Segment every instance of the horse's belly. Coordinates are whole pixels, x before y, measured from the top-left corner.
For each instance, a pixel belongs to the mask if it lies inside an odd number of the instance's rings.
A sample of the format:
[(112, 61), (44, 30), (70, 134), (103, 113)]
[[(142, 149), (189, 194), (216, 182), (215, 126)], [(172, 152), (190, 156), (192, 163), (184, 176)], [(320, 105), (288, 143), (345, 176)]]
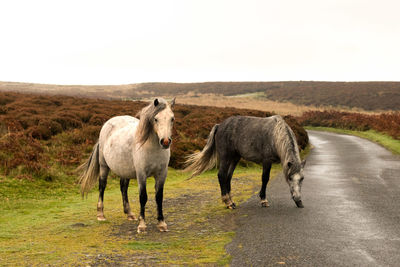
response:
[(128, 141), (128, 139), (122, 139), (118, 136), (112, 135), (104, 144), (103, 151), (103, 156), (106, 163), (111, 170), (116, 174), (122, 178), (136, 178), (136, 173), (133, 156), (133, 149), (132, 144), (133, 140)]
[(263, 159), (261, 155), (259, 154), (244, 154), (246, 155), (242, 155), (242, 159), (243, 158), (248, 161), (250, 161), (256, 163), (262, 163), (263, 161)]
[(250, 146), (240, 147), (239, 148), (239, 152), (240, 156), (246, 160), (251, 161), (257, 163), (261, 163), (263, 160), (263, 156), (262, 152), (258, 150), (258, 148), (253, 147), (249, 145)]
[(111, 154), (106, 155), (105, 153), (104, 158), (109, 168), (116, 174), (122, 178), (136, 178), (136, 172), (133, 160), (131, 154), (125, 153), (113, 153)]

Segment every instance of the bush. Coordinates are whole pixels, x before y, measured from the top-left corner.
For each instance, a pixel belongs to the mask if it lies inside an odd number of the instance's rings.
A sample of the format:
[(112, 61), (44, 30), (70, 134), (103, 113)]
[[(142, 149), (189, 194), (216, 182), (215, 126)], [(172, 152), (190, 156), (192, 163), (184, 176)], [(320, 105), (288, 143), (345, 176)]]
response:
[(354, 130), (364, 131), (372, 129), (376, 131), (388, 134), (395, 139), (400, 140), (400, 112), (394, 112), (384, 113), (377, 115), (371, 115), (358, 113), (354, 113), (334, 111), (310, 111), (304, 113), (302, 116), (297, 118), (301, 125), (306, 126), (306, 125), (315, 126), (330, 127)]
[(102, 126), (110, 117), (106, 115), (102, 114), (96, 114), (92, 116), (91, 116), (90, 120), (87, 122), (91, 125), (93, 125)]
[(60, 124), (64, 131), (65, 130), (79, 128), (83, 127), (82, 126), (82, 122), (73, 116), (69, 114), (63, 113), (62, 114), (58, 114), (53, 117), (52, 118), (53, 121), (55, 121)]
[(47, 127), (43, 125), (36, 125), (38, 126), (33, 126), (29, 128), (28, 133), (29, 136), (36, 139), (47, 140), (52, 136), (50, 128)]
[[(101, 127), (110, 118), (117, 115), (126, 115), (135, 116), (147, 103), (136, 101), (130, 101), (91, 99), (78, 98), (62, 96), (42, 96), (14, 93), (0, 93), (0, 103), (5, 103), (2, 109), (7, 111), (0, 114), (0, 119), (4, 128), (10, 134), (5, 138), (0, 139), (0, 158), (3, 172), (7, 173), (21, 167), (30, 171), (23, 175), (43, 177), (43, 170), (46, 170), (50, 158), (64, 166), (76, 166), (88, 157), (88, 153), (97, 141)], [(176, 118), (173, 133), (173, 143), (171, 149), (170, 167), (182, 168), (186, 156), (197, 150), (201, 150), (205, 144), (210, 131), (214, 125), (221, 122), (230, 116), (243, 115), (263, 117), (274, 115), (271, 113), (245, 109), (187, 106), (177, 104), (173, 110)], [(293, 117), (284, 117), (294, 131), (300, 148), (307, 146), (308, 138), (306, 133)]]

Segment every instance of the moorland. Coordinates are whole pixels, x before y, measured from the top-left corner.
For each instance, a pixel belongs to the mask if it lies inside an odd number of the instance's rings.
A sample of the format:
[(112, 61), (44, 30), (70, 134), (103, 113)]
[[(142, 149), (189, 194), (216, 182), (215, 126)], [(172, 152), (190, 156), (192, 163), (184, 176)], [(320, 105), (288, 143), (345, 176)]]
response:
[[(231, 240), (235, 225), (233, 218), (235, 213), (223, 209), (219, 199), (219, 190), (215, 170), (187, 181), (188, 175), (180, 170), (187, 155), (202, 148), (213, 125), (232, 115), (268, 116), (279, 113), (293, 129), (303, 155), (307, 151), (308, 137), (303, 127), (331, 127), (378, 135), (400, 143), (400, 112), (396, 100), (399, 96), (399, 83), (368, 83), (368, 87), (362, 87), (363, 83), (350, 83), (336, 84), (312, 82), (285, 82), (281, 83), (220, 83), (182, 84), (158, 83), (116, 86), (63, 86), (11, 83), (0, 83), (0, 257), (5, 265), (141, 265), (171, 264), (182, 265), (225, 265), (229, 263), (229, 257), (223, 247)], [(123, 215), (118, 179), (112, 174), (106, 191), (105, 206), (106, 222), (96, 222), (95, 217), (97, 193), (94, 189), (85, 201), (81, 199), (77, 182), (76, 167), (86, 159), (96, 141), (102, 124), (111, 117), (119, 115), (134, 115), (147, 104), (145, 100), (161, 94), (169, 99), (178, 95), (174, 112), (176, 117), (169, 173), (165, 191), (165, 213), (171, 232), (164, 235), (156, 232), (154, 221), (149, 220), (149, 235), (139, 235), (135, 232), (136, 223), (128, 222)], [(238, 205), (254, 194), (260, 183), (261, 167), (243, 161), (235, 172), (232, 187)], [(138, 196), (136, 182), (132, 181), (129, 193), (136, 215), (138, 210)], [(155, 217), (155, 204), (149, 199), (148, 218)], [(149, 194), (153, 194), (154, 181), (149, 179)], [(281, 170), (274, 164), (272, 177)]]
[(352, 109), (353, 108), (369, 111), (379, 111), (400, 110), (400, 82), (330, 82), (308, 81), (290, 81), (288, 82), (216, 82), (194, 83), (145, 83), (121, 85), (93, 85), (89, 86), (73, 85), (56, 85), (25, 83), (0, 82), (0, 91), (6, 91), (36, 93), (56, 94), (85, 97), (90, 97), (110, 99), (133, 99), (135, 100), (157, 96), (183, 96), (188, 95), (193, 96), (205, 94), (209, 94), (227, 96), (235, 96), (245, 94), (260, 93), (263, 98), (273, 101), (294, 103), (292, 104), (319, 107), (339, 107)]

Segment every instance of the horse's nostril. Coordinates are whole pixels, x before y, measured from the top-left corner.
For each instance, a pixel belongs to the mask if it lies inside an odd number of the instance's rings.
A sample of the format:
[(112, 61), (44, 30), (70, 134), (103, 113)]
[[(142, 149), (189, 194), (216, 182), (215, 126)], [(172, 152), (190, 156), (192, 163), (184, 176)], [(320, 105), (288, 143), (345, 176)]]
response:
[(161, 145), (165, 146), (166, 147), (170, 145), (171, 139), (169, 138), (164, 138), (160, 140)]

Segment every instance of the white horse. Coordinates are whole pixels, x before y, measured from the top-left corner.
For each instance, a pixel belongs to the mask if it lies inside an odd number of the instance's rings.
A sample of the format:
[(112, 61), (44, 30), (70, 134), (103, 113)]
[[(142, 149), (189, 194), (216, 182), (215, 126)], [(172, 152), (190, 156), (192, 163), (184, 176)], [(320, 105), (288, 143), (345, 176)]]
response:
[(167, 174), (170, 152), (171, 138), (174, 119), (174, 115), (172, 111), (175, 102), (175, 98), (169, 103), (161, 98), (157, 98), (139, 112), (139, 119), (129, 116), (121, 116), (113, 117), (104, 124), (100, 132), (99, 140), (93, 149), (91, 156), (80, 168), (83, 172), (80, 178), (81, 188), (82, 195), (87, 193), (96, 183), (99, 178), (99, 197), (97, 207), (97, 219), (101, 221), (105, 219), (103, 209), (103, 199), (107, 181), (107, 177), (110, 169), (120, 177), (120, 187), (122, 195), (124, 212), (127, 214), (128, 220), (134, 220), (136, 219), (130, 208), (127, 191), (130, 179), (137, 179), (140, 198), (140, 213), (138, 229), (138, 233), (146, 232), (145, 213), (145, 207), (147, 200), (147, 196), (146, 185), (147, 177), (154, 176), (155, 180), (155, 190), (158, 213), (158, 229), (163, 232), (168, 231), (167, 224), (165, 223), (162, 209), (163, 195), (163, 189)]

